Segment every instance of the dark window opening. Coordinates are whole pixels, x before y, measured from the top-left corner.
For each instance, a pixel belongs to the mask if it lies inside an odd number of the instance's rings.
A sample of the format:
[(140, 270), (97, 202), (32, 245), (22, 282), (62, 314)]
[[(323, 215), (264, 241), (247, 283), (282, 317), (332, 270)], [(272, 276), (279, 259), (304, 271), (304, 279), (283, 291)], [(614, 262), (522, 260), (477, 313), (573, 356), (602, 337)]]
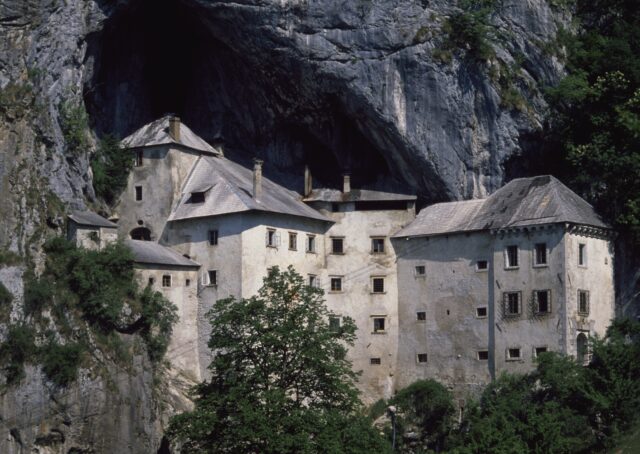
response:
[(534, 265), (540, 266), (541, 265), (546, 265), (547, 263), (547, 252), (546, 243), (539, 243), (535, 245), (534, 258)]
[(385, 317), (375, 317), (373, 320), (373, 332), (376, 333), (380, 333), (385, 332), (385, 321), (386, 321)]
[(487, 317), (487, 307), (479, 307), (477, 308), (476, 309), (476, 316), (479, 318), (483, 318)]
[(339, 212), (340, 210), (340, 204), (336, 203), (332, 203), (331, 208), (332, 208), (332, 212)]
[(417, 265), (419, 266), (415, 266), (415, 275), (418, 276), (425, 276), (426, 274), (426, 267), (423, 265)]
[(162, 287), (171, 287), (171, 275), (163, 275), (162, 278)]
[(407, 210), (407, 201), (356, 201), (354, 205), (355, 211), (375, 211), (398, 210)]
[(551, 305), (550, 290), (537, 290), (533, 292), (534, 309), (537, 314), (550, 313), (551, 311)]
[(330, 285), (331, 291), (336, 292), (341, 292), (342, 290), (342, 278), (340, 277), (332, 277), (330, 281)]
[(540, 354), (545, 353), (549, 350), (548, 349), (547, 347), (536, 347), (534, 351), (535, 353), (535, 357), (538, 357)]
[(343, 254), (344, 252), (344, 239), (342, 238), (333, 238), (331, 239), (332, 249), (332, 254)]
[(336, 316), (332, 316), (330, 317), (329, 318), (329, 329), (337, 333), (340, 329), (341, 323), (340, 317)]
[(138, 201), (142, 201), (142, 186), (135, 186), (135, 200)]
[(370, 358), (370, 364), (373, 365), (380, 365), (381, 363), (381, 358)]
[(477, 359), (483, 361), (488, 360), (489, 354), (489, 353), (487, 350), (477, 351)]
[(428, 356), (427, 353), (419, 353), (417, 356), (417, 362), (420, 363), (426, 363), (427, 361)]
[(372, 238), (372, 253), (376, 254), (377, 253), (384, 253), (385, 251), (385, 242), (384, 238)]
[(218, 282), (217, 281), (217, 270), (208, 270), (208, 285), (211, 286), (217, 286)]
[(506, 267), (510, 268), (514, 268), (519, 266), (518, 255), (518, 246), (514, 245), (509, 245), (511, 246), (507, 246), (506, 253)]
[(478, 260), (476, 263), (476, 269), (479, 271), (484, 271), (488, 269), (488, 261), (486, 260)]
[(133, 229), (130, 233), (130, 235), (131, 239), (136, 240), (147, 241), (151, 241), (151, 233), (149, 229), (144, 227), (140, 227)]
[(581, 315), (588, 315), (589, 313), (589, 292), (584, 290), (578, 290), (578, 313)]
[(136, 150), (135, 154), (134, 165), (136, 167), (141, 167), (143, 164), (143, 150)]
[(416, 317), (417, 321), (426, 321), (426, 312), (424, 311), (419, 311), (416, 313)]
[(384, 293), (385, 291), (384, 278), (380, 277), (376, 278), (373, 278), (372, 281), (373, 293)]
[(218, 243), (218, 230), (209, 230), (208, 233), (208, 237), (209, 245), (217, 245)]
[(520, 314), (521, 312), (520, 296), (520, 292), (506, 292), (503, 294), (504, 302), (504, 311), (506, 316), (515, 316)]
[(203, 192), (193, 192), (190, 197), (187, 201), (186, 203), (190, 203), (194, 204), (199, 203), (204, 203), (205, 199), (205, 193)]

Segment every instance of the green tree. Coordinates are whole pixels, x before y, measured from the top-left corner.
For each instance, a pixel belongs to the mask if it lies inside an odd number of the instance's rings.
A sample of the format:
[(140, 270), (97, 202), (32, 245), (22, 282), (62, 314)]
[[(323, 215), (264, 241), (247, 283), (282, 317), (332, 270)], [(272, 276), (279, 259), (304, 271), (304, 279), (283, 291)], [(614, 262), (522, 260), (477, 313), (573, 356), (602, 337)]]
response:
[(209, 346), (216, 355), (209, 367), (212, 377), (195, 388), (195, 410), (172, 418), (168, 435), (182, 444), (182, 452), (296, 453), (301, 452), (386, 452), (388, 445), (361, 414), (361, 408), (354, 382), (356, 377), (346, 356), (347, 346), (352, 344), (355, 337), (355, 325), (351, 319), (345, 318), (339, 331), (330, 327), (328, 318), (333, 315), (324, 304), (322, 290), (305, 285), (303, 278), (290, 267), (284, 272), (273, 266), (256, 296), (239, 300), (232, 297), (217, 301), (208, 315), (212, 329)]
[(132, 157), (130, 150), (122, 148), (118, 139), (112, 135), (107, 135), (100, 140), (97, 150), (91, 160), (91, 166), (93, 174), (93, 185), (97, 196), (100, 197), (108, 203), (113, 204), (126, 185), (129, 172), (133, 164)]

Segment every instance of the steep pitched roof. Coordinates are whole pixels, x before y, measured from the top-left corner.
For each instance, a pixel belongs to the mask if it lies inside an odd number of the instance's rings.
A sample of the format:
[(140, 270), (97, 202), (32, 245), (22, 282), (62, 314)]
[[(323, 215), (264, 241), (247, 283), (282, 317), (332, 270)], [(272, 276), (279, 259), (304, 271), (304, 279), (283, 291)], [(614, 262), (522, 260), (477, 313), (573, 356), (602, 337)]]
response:
[[(263, 176), (262, 183), (262, 195), (258, 201), (252, 196), (253, 188), (253, 171), (223, 157), (201, 156), (196, 163), (183, 189), (183, 194), (177, 206), (169, 217), (169, 221), (212, 216), (249, 211), (261, 211), (285, 214), (330, 222), (330, 220), (302, 202), (298, 194), (288, 190)], [(190, 197), (193, 192), (205, 192), (205, 200), (201, 203), (190, 203)]]
[(515, 179), (485, 199), (435, 204), (423, 209), (413, 222), (396, 234), (395, 237), (422, 236), (505, 228), (542, 224), (565, 223), (584, 225), (607, 229), (612, 228), (598, 216), (593, 207), (553, 176), (546, 175), (536, 177)]
[(315, 189), (303, 200), (306, 202), (320, 201), (327, 202), (342, 202), (365, 201), (409, 201), (416, 200), (416, 196), (412, 195), (375, 190), (361, 189), (352, 189), (350, 192), (346, 193), (336, 189), (325, 189)]
[(134, 256), (134, 262), (144, 264), (170, 266), (185, 267), (196, 268), (201, 265), (181, 255), (177, 252), (169, 248), (153, 242), (148, 241), (132, 240), (125, 240), (125, 245), (130, 248)]
[(189, 128), (184, 123), (180, 122), (180, 140), (176, 141), (169, 132), (169, 123), (170, 115), (167, 115), (142, 127), (121, 141), (122, 146), (126, 148), (134, 148), (169, 144), (180, 145), (195, 150), (216, 155), (221, 153), (198, 136)]
[(80, 225), (98, 227), (117, 228), (116, 224), (99, 215), (96, 213), (89, 211), (73, 211), (67, 217)]

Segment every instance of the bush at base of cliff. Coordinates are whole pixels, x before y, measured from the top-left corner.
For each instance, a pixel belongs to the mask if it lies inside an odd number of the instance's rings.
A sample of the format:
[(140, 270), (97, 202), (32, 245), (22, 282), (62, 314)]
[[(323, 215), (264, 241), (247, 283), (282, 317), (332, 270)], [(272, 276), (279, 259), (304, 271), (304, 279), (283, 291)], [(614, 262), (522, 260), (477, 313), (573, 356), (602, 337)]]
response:
[(97, 151), (91, 160), (91, 166), (93, 174), (93, 184), (96, 195), (101, 198), (109, 204), (113, 204), (126, 185), (129, 172), (132, 166), (132, 156), (130, 151), (121, 147), (117, 138), (111, 135), (107, 135), (100, 140)]

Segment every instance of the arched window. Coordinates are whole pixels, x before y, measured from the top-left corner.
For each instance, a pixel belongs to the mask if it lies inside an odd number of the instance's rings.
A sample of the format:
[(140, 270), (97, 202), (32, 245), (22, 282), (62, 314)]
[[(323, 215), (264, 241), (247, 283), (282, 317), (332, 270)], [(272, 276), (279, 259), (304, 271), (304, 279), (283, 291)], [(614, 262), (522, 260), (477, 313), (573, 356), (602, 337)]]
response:
[(149, 229), (144, 227), (140, 227), (133, 229), (130, 233), (131, 239), (135, 240), (150, 241), (151, 241), (151, 233)]
[(589, 355), (588, 338), (585, 333), (580, 333), (577, 337), (577, 360), (578, 364), (587, 365), (589, 362)]

